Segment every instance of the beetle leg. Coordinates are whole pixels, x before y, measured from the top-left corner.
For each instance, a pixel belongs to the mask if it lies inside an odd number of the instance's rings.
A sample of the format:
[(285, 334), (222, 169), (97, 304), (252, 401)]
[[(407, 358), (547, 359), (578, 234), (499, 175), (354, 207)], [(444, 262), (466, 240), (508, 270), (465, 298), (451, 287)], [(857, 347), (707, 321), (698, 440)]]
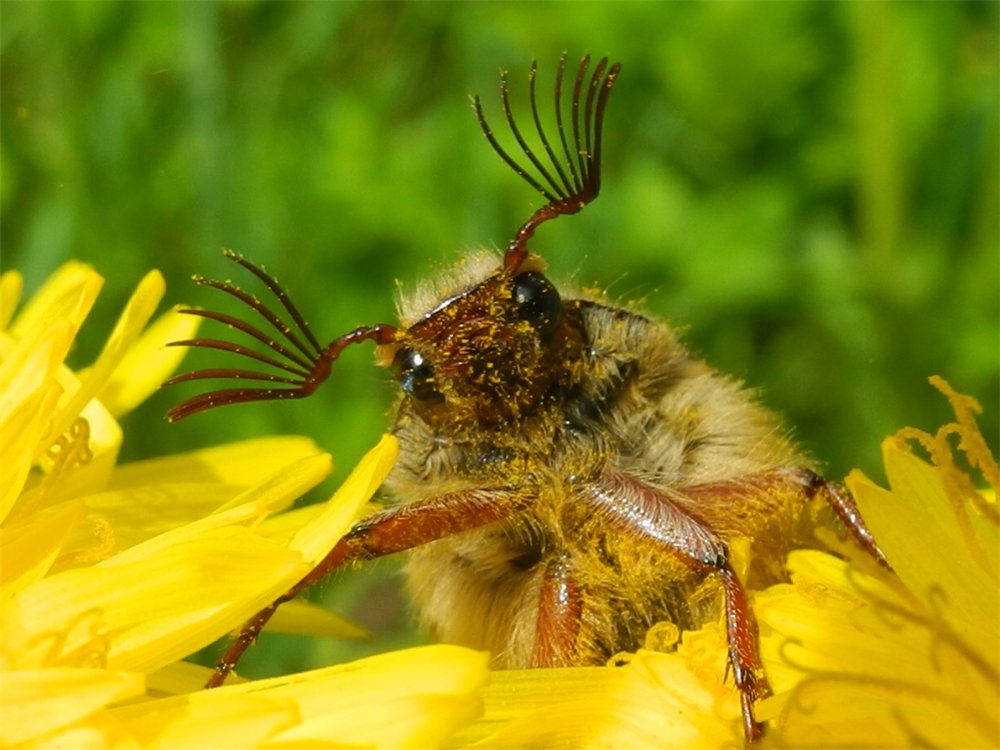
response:
[(539, 599), (538, 618), (531, 667), (556, 667), (573, 665), (577, 650), (576, 645), (582, 622), (583, 603), (580, 589), (574, 580), (569, 563), (564, 559), (554, 559), (548, 563), (543, 574)]
[(823, 479), (817, 476), (813, 475), (820, 485), (827, 503), (845, 525), (849, 532), (858, 544), (863, 549), (882, 566), (891, 570), (891, 566), (864, 521), (853, 497), (843, 485)]
[(680, 500), (684, 506), (700, 509), (699, 516), (711, 525), (719, 507), (728, 515), (737, 498), (739, 507), (756, 508), (760, 510), (756, 517), (764, 519), (797, 505), (801, 506), (819, 495), (841, 521), (858, 545), (882, 566), (891, 567), (864, 521), (853, 498), (843, 485), (825, 479), (809, 469), (779, 469), (731, 481), (686, 487)]
[(622, 472), (607, 469), (600, 483), (587, 488), (586, 494), (606, 520), (637, 539), (643, 539), (681, 558), (693, 568), (718, 577), (723, 585), (729, 658), (737, 687), (740, 691), (745, 736), (749, 742), (762, 736), (763, 726), (754, 719), (753, 704), (769, 691), (759, 654), (757, 625), (744, 588), (729, 561), (727, 544), (714, 530), (716, 522), (731, 519), (733, 507), (755, 510), (748, 518), (767, 519), (781, 509), (805, 504), (819, 493), (846, 526), (859, 545), (878, 562), (888, 567), (888, 563), (864, 522), (852, 497), (840, 485), (825, 480), (810, 470), (775, 470), (735, 480), (686, 487), (675, 494), (664, 493)]
[(527, 507), (527, 500), (505, 488), (446, 494), (422, 502), (399, 506), (377, 512), (359, 521), (306, 576), (288, 591), (254, 616), (245, 624), (216, 665), (215, 671), (206, 684), (206, 688), (220, 686), (281, 604), (290, 600), (302, 591), (351, 561), (380, 557), (409, 549), (459, 532), (466, 531), (505, 519)]
[(763, 735), (764, 727), (753, 717), (754, 702), (769, 692), (758, 649), (756, 621), (742, 584), (731, 566), (727, 544), (712, 528), (685, 504), (622, 472), (607, 469), (598, 484), (589, 485), (585, 491), (591, 506), (603, 522), (682, 560), (700, 574), (718, 576), (723, 588), (729, 660), (733, 670), (735, 684), (740, 692), (744, 733), (748, 741), (755, 741)]

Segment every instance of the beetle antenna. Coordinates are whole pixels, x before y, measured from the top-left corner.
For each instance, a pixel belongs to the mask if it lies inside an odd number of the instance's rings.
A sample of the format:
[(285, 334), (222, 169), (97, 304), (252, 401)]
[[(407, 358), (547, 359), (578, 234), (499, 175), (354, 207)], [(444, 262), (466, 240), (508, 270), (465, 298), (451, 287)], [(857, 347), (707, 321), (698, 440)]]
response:
[(590, 55), (582, 58), (575, 77), (570, 108), (570, 125), (573, 143), (568, 142), (563, 117), (562, 87), (566, 66), (566, 55), (562, 54), (554, 89), (555, 119), (562, 154), (553, 148), (541, 125), (535, 94), (537, 63), (533, 62), (529, 74), (529, 96), (534, 126), (551, 168), (547, 168), (525, 140), (516, 124), (510, 104), (506, 71), (501, 71), (500, 92), (503, 111), (510, 131), (534, 171), (523, 166), (500, 145), (487, 122), (478, 95), (473, 98), (476, 115), (481, 128), (492, 148), (514, 172), (543, 196), (549, 202), (536, 211), (518, 231), (506, 249), (504, 266), (508, 273), (515, 273), (528, 255), (527, 243), (539, 225), (560, 215), (576, 213), (597, 197), (600, 189), (600, 169), (602, 126), (607, 99), (621, 69), (620, 62), (608, 67), (608, 58), (601, 58), (587, 82)]
[(199, 338), (170, 342), (169, 346), (183, 346), (222, 350), (266, 365), (280, 372), (231, 368), (207, 368), (178, 375), (164, 382), (161, 387), (202, 379), (254, 380), (270, 384), (262, 387), (227, 388), (210, 391), (183, 401), (166, 412), (168, 421), (175, 422), (202, 411), (221, 406), (254, 401), (303, 398), (309, 396), (329, 375), (331, 366), (345, 346), (371, 339), (380, 344), (393, 342), (398, 331), (394, 326), (382, 324), (359, 328), (334, 340), (324, 348), (320, 345), (289, 296), (276, 280), (262, 269), (234, 252), (226, 250), (223, 255), (260, 278), (291, 318), (293, 325), (289, 325), (256, 297), (243, 291), (230, 282), (194, 277), (198, 284), (217, 289), (237, 299), (266, 321), (285, 342), (237, 317), (209, 310), (181, 309), (180, 313), (207, 318), (248, 335), (270, 349), (273, 354), (264, 354), (241, 344), (214, 338)]

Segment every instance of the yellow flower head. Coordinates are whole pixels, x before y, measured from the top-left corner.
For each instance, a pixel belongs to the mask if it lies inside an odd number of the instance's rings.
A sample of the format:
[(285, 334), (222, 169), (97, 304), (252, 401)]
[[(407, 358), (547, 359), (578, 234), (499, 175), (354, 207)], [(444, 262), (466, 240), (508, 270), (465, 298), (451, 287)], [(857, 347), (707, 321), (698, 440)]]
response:
[[(847, 479), (861, 512), (895, 571), (892, 575), (860, 560), (850, 563), (816, 551), (794, 552), (789, 561), (793, 583), (774, 587), (757, 597), (756, 610), (762, 625), (762, 649), (776, 693), (765, 712), (776, 719), (775, 745), (797, 747), (996, 747), (1000, 741), (1000, 672), (998, 668), (998, 623), (1000, 619), (1000, 537), (995, 497), (1000, 473), (972, 417), (980, 408), (971, 398), (956, 393), (940, 378), (931, 382), (949, 398), (958, 419), (932, 435), (909, 427), (882, 442), (883, 457), (890, 489), (883, 489), (856, 470)], [(976, 489), (956, 458), (952, 440), (970, 468), (978, 470), (991, 489), (987, 494)], [(930, 463), (914, 454), (914, 443), (928, 454)]]
[[(0, 745), (30, 747), (254, 747), (273, 742), (321, 742), (383, 747), (423, 747), (436, 743), (479, 711), (475, 689), (485, 676), (484, 655), (442, 646), (403, 652), (289, 680), (167, 697), (203, 685), (209, 670), (177, 661), (235, 628), (298, 581), (343, 534), (382, 481), (395, 457), (395, 442), (389, 437), (367, 456), (329, 503), (270, 518), (330, 473), (330, 457), (302, 438), (269, 438), (122, 466), (115, 463), (123, 436), (116, 419), (159, 386), (175, 367), (183, 351), (164, 344), (193, 336), (196, 319), (172, 311), (145, 329), (165, 289), (159, 272), (144, 277), (94, 364), (74, 373), (64, 359), (103, 282), (90, 267), (74, 262), (60, 269), (17, 315), (21, 278), (10, 272), (0, 277), (0, 571)], [(330, 618), (307, 616), (298, 629), (329, 629)], [(365, 721), (365, 710), (392, 711), (393, 721)]]

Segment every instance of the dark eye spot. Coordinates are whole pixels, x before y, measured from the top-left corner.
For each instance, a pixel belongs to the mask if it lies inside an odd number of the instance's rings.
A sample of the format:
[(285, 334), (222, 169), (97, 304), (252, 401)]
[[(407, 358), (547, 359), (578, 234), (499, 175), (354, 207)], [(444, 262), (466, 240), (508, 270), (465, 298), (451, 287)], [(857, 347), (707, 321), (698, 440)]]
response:
[(420, 401), (433, 402), (442, 400), (443, 396), (437, 389), (433, 367), (420, 353), (408, 348), (403, 348), (396, 353), (393, 364), (398, 382), (403, 391), (410, 396)]
[(553, 332), (560, 321), (562, 310), (561, 298), (554, 286), (539, 272), (531, 271), (514, 276), (514, 298), (518, 306), (518, 316), (535, 327), (543, 337)]

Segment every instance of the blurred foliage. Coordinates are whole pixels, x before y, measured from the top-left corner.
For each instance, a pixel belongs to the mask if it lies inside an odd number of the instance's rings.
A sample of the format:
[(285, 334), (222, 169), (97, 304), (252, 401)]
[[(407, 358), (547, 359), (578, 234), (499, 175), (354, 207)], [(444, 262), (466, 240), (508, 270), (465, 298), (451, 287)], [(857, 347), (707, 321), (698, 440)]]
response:
[[(129, 291), (147, 269), (158, 266), (168, 278), (169, 302), (219, 306), (219, 296), (189, 283), (191, 273), (242, 280), (218, 253), (225, 245), (263, 263), (289, 287), (320, 337), (332, 338), (358, 325), (393, 321), (394, 278), (408, 285), (477, 246), (503, 246), (540, 200), (486, 146), (468, 105), (467, 94), (479, 91), (497, 130), (503, 130), (496, 91), (498, 69), (506, 65), (523, 118), (528, 62), (539, 59), (539, 91), (547, 90), (560, 52), (607, 54), (625, 64), (606, 117), (604, 194), (581, 215), (547, 224), (532, 242), (558, 277), (610, 289), (611, 298), (635, 300), (684, 329), (690, 346), (720, 369), (753, 384), (836, 478), (857, 465), (879, 477), (879, 440), (906, 423), (930, 429), (947, 419), (947, 405), (925, 382), (935, 372), (984, 403), (987, 438), (998, 443), (998, 5), (994, 3), (468, 3), (4, 3), (2, 25), (2, 264), (24, 271), (29, 291), (66, 258), (86, 259), (108, 279), (78, 361), (92, 357)], [(224, 409), (171, 427), (160, 419), (166, 407), (197, 389), (158, 394), (126, 422), (129, 459), (273, 432), (307, 433), (332, 451), (343, 473), (383, 431), (393, 392), (389, 378), (360, 346), (340, 361), (331, 383), (309, 402)], [(371, 592), (355, 597), (369, 611)]]

